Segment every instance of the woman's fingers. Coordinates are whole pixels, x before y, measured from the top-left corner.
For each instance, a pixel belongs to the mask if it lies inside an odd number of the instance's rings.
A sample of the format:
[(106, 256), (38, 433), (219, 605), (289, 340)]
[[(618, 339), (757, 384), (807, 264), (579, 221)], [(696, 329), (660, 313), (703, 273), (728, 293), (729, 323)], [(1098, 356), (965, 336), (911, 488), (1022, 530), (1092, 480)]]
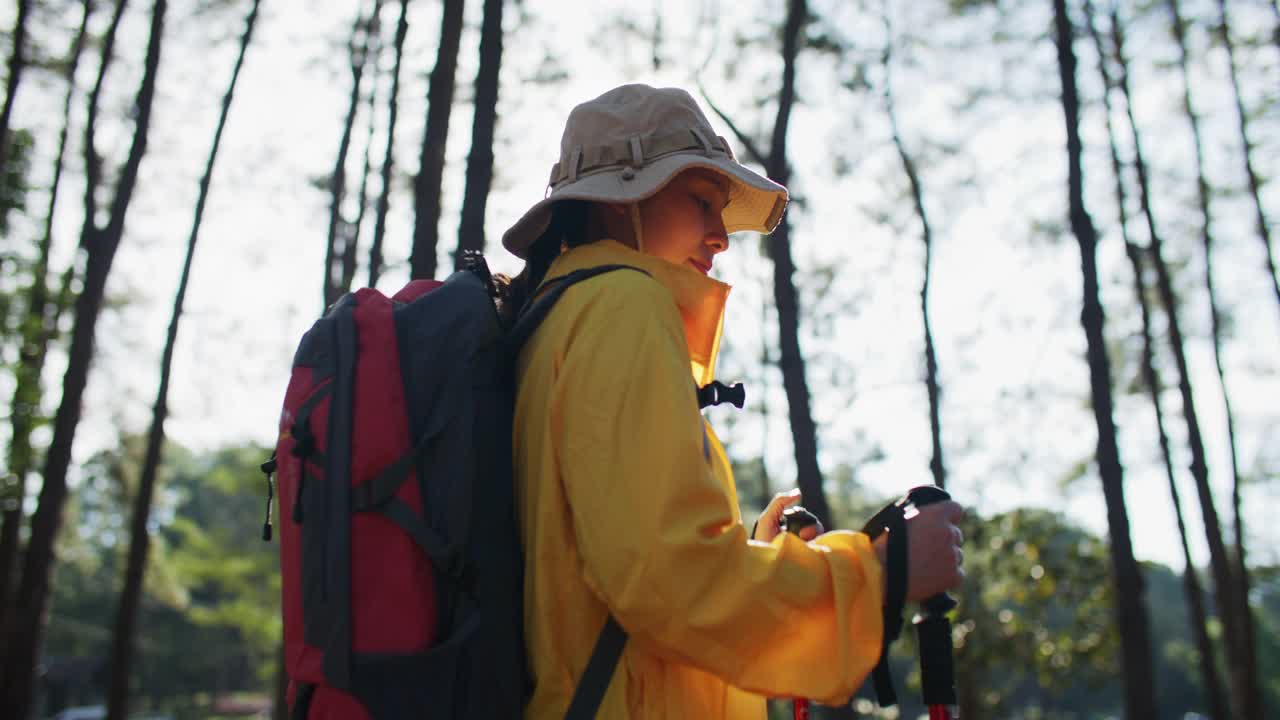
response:
[(793, 489), (783, 493), (776, 494), (770, 504), (770, 507), (775, 508), (775, 514), (780, 518), (782, 513), (786, 508), (799, 502), (802, 496), (798, 488)]
[(955, 524), (963, 517), (963, 509), (956, 503), (948, 501), (922, 507), (917, 515), (908, 520), (908, 600), (917, 601), (957, 586), (964, 580), (963, 561), (963, 534)]
[(825, 531), (820, 521), (817, 523), (803, 528), (799, 533), (799, 537), (803, 540), (807, 542), (814, 539)]
[(769, 519), (769, 525), (772, 533), (769, 539), (781, 532), (781, 522), (784, 511), (789, 507), (799, 502), (801, 498), (799, 489), (795, 488), (789, 491), (776, 494), (767, 508), (765, 514)]
[[(765, 542), (769, 542), (781, 532), (781, 522), (783, 513), (787, 508), (800, 502), (801, 496), (800, 489), (796, 488), (789, 491), (776, 494), (771, 500), (760, 516), (753, 539)], [(803, 531), (800, 537), (804, 537)]]

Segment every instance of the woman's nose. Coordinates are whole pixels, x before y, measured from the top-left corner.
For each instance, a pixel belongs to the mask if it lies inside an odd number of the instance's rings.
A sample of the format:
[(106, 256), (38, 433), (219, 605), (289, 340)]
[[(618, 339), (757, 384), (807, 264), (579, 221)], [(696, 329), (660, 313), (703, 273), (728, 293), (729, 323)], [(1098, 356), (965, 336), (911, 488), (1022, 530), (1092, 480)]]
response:
[(716, 218), (706, 237), (706, 243), (713, 253), (719, 253), (728, 249), (730, 243), (722, 218)]

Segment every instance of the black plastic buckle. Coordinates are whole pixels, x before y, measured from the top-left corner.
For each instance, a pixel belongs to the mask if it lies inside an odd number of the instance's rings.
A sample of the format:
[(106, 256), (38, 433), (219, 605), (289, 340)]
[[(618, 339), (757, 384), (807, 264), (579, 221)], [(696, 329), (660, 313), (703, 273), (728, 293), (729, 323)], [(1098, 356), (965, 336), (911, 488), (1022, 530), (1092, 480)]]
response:
[(714, 380), (707, 385), (697, 389), (697, 395), (700, 409), (725, 403), (733, 404), (737, 409), (742, 409), (745, 404), (745, 386), (741, 383), (735, 383), (731, 386), (727, 386), (720, 382)]

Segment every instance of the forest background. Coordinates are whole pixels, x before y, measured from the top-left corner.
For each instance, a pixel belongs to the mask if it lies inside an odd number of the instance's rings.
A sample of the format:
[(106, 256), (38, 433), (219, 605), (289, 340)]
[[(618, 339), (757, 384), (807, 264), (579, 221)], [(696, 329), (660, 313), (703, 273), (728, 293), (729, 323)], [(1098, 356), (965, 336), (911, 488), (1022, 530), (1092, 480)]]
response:
[[(747, 383), (747, 408), (709, 410), (736, 464), (746, 517), (774, 493), (797, 485), (830, 527), (858, 527), (870, 511), (916, 483), (938, 482), (969, 507), (966, 584), (954, 631), (963, 717), (1264, 717), (1280, 708), (1280, 539), (1268, 511), (1278, 500), (1280, 292), (1273, 253), (1280, 138), (1280, 6), (1269, 0), (810, 2), (799, 0), (597, 3), (587, 13), (559, 2), (173, 0), (24, 0), (0, 9), (6, 84), (0, 139), (0, 396), (11, 398), (4, 424), (3, 534), (0, 538), (0, 705), (10, 717), (44, 717), (73, 704), (192, 718), (280, 710), (277, 548), (258, 539), (267, 486), (256, 467), (270, 451), (291, 355), (301, 333), (343, 291), (370, 284), (392, 292), (412, 277), (445, 277), (460, 249), (483, 247), (496, 271), (520, 268), (497, 244), (502, 231), (541, 196), (570, 107), (624, 81), (683, 86), (696, 96), (745, 162), (792, 188), (786, 224), (768, 239), (741, 234), (714, 272), (734, 286), (719, 376)], [(907, 718), (919, 713), (909, 642), (896, 655)], [(865, 695), (846, 714), (881, 714)]]

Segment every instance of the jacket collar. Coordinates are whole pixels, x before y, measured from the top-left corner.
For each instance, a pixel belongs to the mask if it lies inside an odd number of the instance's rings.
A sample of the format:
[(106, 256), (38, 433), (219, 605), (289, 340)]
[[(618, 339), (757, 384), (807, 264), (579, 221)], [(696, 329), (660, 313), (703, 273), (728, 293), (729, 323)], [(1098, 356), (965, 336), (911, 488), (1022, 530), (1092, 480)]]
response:
[(723, 327), (724, 310), (731, 286), (703, 275), (692, 268), (676, 265), (661, 259), (641, 253), (614, 240), (602, 240), (569, 249), (555, 260), (547, 274), (548, 279), (564, 275), (576, 270), (608, 264), (625, 264), (645, 270), (671, 293), (681, 315), (695, 382), (700, 386), (710, 383), (713, 378)]

